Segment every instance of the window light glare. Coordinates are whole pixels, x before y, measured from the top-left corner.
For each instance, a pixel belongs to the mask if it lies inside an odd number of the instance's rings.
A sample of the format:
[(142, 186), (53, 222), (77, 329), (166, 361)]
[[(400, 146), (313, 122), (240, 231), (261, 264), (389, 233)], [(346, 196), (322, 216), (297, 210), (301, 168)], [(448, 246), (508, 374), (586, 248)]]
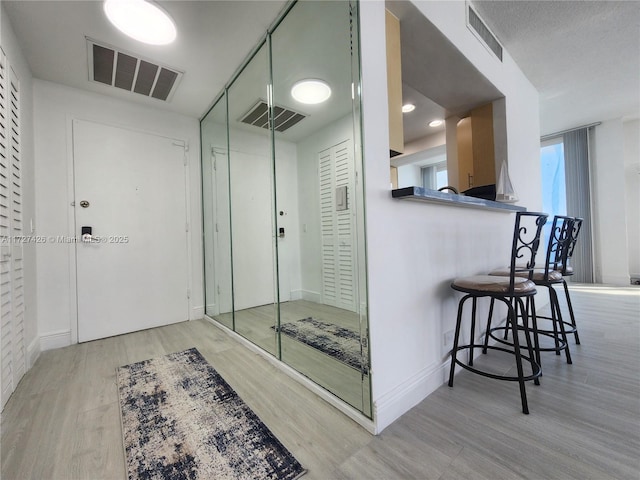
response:
[(104, 12), (111, 23), (122, 32), (132, 38), (141, 42), (153, 45), (165, 45), (174, 41), (177, 35), (177, 31), (174, 23), (170, 16), (161, 8), (155, 4), (145, 0), (104, 0)]
[(406, 104), (402, 106), (402, 112), (405, 113), (409, 113), (415, 110), (415, 105), (411, 104)]
[(292, 97), (297, 101), (304, 104), (318, 104), (324, 102), (330, 98), (331, 94), (331, 89), (327, 83), (321, 80), (313, 79), (305, 79), (294, 84), (291, 90)]
[(443, 120), (441, 120), (437, 119), (439, 120), (434, 120), (429, 123), (429, 127), (437, 127), (442, 125), (443, 124)]

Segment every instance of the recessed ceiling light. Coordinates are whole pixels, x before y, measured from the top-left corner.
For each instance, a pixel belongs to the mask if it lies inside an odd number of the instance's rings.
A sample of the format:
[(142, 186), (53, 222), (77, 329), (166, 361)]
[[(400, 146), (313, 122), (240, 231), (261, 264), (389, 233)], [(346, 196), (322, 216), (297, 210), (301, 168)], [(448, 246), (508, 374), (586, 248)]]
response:
[(407, 113), (411, 112), (416, 109), (415, 105), (411, 104), (406, 104), (402, 106), (402, 111), (403, 113)]
[(105, 14), (114, 26), (127, 35), (141, 42), (154, 45), (167, 45), (175, 40), (177, 32), (174, 22), (168, 14), (156, 4), (145, 0), (105, 0), (104, 5)]
[(294, 99), (301, 103), (308, 104), (319, 104), (329, 99), (331, 95), (331, 89), (327, 83), (321, 80), (313, 79), (305, 79), (294, 84), (291, 90), (291, 94)]
[(433, 120), (428, 124), (430, 128), (431, 127), (437, 127), (443, 124), (443, 120)]

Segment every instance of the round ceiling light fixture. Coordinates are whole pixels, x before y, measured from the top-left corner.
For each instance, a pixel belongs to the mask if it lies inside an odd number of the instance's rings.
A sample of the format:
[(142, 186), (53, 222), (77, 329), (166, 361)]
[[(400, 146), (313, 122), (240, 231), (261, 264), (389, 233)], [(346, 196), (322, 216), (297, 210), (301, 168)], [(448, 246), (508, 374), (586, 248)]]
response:
[(297, 101), (304, 104), (318, 104), (324, 102), (330, 98), (331, 94), (331, 89), (327, 83), (321, 80), (315, 79), (307, 79), (296, 82), (292, 87), (291, 92), (292, 97)]
[(434, 120), (429, 123), (429, 127), (437, 127), (442, 125), (443, 124), (443, 120), (436, 119), (438, 120)]
[(164, 10), (154, 3), (144, 0), (104, 0), (104, 11), (110, 22), (122, 32), (132, 38), (141, 42), (153, 45), (165, 45), (174, 41), (177, 35), (177, 29), (172, 19)]
[(415, 110), (415, 105), (409, 103), (402, 106), (402, 112), (405, 113), (409, 113)]

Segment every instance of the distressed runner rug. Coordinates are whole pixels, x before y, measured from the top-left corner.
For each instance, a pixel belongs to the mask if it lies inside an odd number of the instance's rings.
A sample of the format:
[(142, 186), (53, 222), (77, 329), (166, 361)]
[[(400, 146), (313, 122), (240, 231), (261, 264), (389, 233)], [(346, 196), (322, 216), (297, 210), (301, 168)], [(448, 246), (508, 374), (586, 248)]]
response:
[(117, 373), (127, 471), (129, 480), (148, 480), (243, 479), (252, 480), (263, 479), (294, 480), (306, 472), (301, 465), (216, 371), (209, 365), (195, 347), (188, 350), (118, 368)]

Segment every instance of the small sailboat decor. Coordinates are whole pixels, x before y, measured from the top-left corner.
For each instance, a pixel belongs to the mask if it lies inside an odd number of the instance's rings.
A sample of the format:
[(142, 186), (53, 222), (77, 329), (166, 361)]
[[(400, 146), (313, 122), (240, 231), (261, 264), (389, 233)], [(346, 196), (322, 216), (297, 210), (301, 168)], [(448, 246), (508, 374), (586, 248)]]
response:
[(501, 165), (500, 172), (496, 187), (496, 201), (507, 203), (516, 203), (519, 199), (514, 189), (508, 173), (508, 169), (507, 165), (504, 160)]

